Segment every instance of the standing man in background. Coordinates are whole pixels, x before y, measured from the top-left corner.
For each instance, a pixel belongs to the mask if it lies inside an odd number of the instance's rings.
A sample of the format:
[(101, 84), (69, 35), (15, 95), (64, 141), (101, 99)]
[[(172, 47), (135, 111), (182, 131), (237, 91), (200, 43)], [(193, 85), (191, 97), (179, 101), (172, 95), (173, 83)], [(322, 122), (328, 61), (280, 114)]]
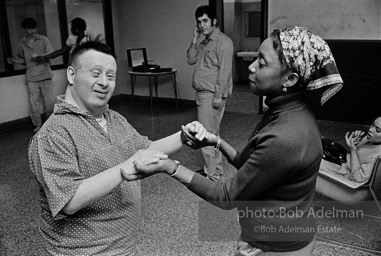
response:
[[(229, 37), (222, 33), (216, 25), (217, 24), (216, 13), (210, 6), (201, 6), (196, 9), (195, 16), (197, 24), (191, 44), (187, 52), (188, 65), (195, 65), (193, 76), (192, 86), (196, 91), (196, 99), (198, 115), (198, 121), (204, 126), (207, 131), (216, 135), (219, 135), (219, 128), (224, 112), (227, 97), (232, 94), (232, 75), (233, 43)], [(204, 170), (197, 171), (213, 180), (218, 180), (223, 174), (222, 159), (222, 155), (212, 147), (206, 147), (201, 149), (204, 160)], [(196, 44), (202, 33), (205, 39)]]
[(39, 55), (49, 53), (53, 51), (53, 48), (48, 38), (37, 33), (36, 30), (38, 24), (35, 19), (27, 17), (21, 23), (22, 28), (25, 29), (26, 35), (18, 44), (18, 53), (16, 59), (10, 58), (7, 59), (9, 64), (21, 64), (26, 65), (26, 77), (31, 107), (31, 118), (34, 125), (36, 126), (34, 130), (36, 132), (41, 128), (42, 124), (40, 111), (41, 97), (43, 101), (45, 120), (53, 113), (53, 106), (52, 83), (51, 85), (52, 75), (49, 60), (42, 60), (35, 58)]

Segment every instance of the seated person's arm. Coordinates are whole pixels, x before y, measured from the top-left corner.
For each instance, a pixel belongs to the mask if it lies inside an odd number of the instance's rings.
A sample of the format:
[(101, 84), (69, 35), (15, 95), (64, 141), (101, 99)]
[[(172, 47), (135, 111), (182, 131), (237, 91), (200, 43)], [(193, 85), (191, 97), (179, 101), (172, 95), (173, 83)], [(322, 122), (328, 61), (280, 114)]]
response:
[(349, 149), (350, 153), (350, 162), (348, 167), (349, 167), (351, 173), (353, 173), (357, 171), (361, 168), (361, 164), (360, 163), (356, 145), (358, 144), (356, 135), (355, 137), (353, 132), (350, 134), (347, 132), (345, 136), (346, 143)]
[(365, 163), (367, 164), (362, 164), (361, 167), (354, 171), (350, 173), (349, 178), (350, 180), (361, 183), (363, 182), (367, 182), (369, 179), (371, 175), (374, 165), (374, 163)]

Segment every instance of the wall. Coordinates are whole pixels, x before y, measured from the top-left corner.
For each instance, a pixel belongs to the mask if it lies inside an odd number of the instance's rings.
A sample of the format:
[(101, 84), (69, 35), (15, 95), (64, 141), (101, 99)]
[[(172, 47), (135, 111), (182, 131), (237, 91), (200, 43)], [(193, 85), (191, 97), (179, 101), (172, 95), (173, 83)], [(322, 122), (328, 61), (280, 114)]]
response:
[[(29, 104), (29, 99), (27, 87), (25, 79), (25, 75), (16, 76), (0, 78), (0, 123), (3, 123), (15, 120), (24, 118), (29, 116), (30, 107)], [(53, 91), (54, 95), (64, 94), (67, 83), (66, 76), (66, 70), (58, 70), (53, 72), (54, 76), (52, 81)]]
[(253, 11), (261, 11), (261, 0), (224, 0), (224, 32), (233, 40), (234, 46), (234, 55), (235, 53), (233, 68), (233, 75), (234, 83), (245, 83), (245, 84), (249, 82), (248, 77), (249, 73), (248, 68), (250, 62), (245, 61), (241, 58), (236, 56), (236, 53), (242, 51), (257, 51), (259, 47), (260, 43), (260, 37), (246, 37), (245, 34), (246, 25), (245, 18), (245, 13)]
[(306, 27), (312, 32), (320, 35), (326, 39), (381, 39), (381, 33), (380, 19), (381, 9), (381, 1), (377, 0), (310, 0), (269, 0), (268, 31), (270, 32), (275, 28), (280, 28), (298, 25)]
[(381, 9), (381, 0), (321, 0), (317, 1), (311, 0), (269, 0), (268, 30), (269, 34), (274, 28), (292, 27), (296, 25), (305, 26), (314, 33), (319, 35), (325, 39), (329, 45), (344, 83), (343, 89), (322, 107), (316, 116), (320, 119), (352, 123), (357, 123), (369, 125), (380, 114), (381, 104), (379, 97), (381, 93), (381, 76), (379, 71), (381, 67), (380, 59), (381, 33), (380, 19)]
[[(194, 91), (191, 86), (193, 67), (186, 64), (186, 52), (191, 42), (196, 23), (194, 15), (195, 10), (198, 6), (208, 4), (208, 0), (132, 0), (126, 1), (112, 0), (112, 7), (114, 27), (115, 47), (118, 58), (118, 68), (117, 87), (114, 94), (130, 94), (130, 77), (127, 72), (128, 68), (126, 49), (133, 48), (146, 47), (148, 58), (163, 67), (171, 67), (177, 69), (177, 82), (181, 99), (194, 100)], [(173, 98), (174, 94), (168, 77), (159, 77), (159, 97)], [(147, 80), (143, 77), (136, 78), (136, 86), (135, 95), (149, 96), (148, 90)]]

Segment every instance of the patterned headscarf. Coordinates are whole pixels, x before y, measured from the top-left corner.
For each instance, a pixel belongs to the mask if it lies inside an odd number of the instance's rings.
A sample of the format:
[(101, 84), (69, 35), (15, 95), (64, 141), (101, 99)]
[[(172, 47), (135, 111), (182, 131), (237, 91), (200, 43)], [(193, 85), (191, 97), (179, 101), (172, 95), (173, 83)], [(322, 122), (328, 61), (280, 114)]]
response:
[(280, 39), (283, 50), (283, 54), (287, 65), (291, 70), (299, 75), (302, 85), (308, 90), (313, 90), (328, 86), (329, 86), (323, 93), (321, 100), (321, 106), (342, 88), (343, 84), (343, 80), (338, 72), (335, 62), (329, 47), (325, 41), (320, 37), (313, 34), (305, 28), (297, 26), (293, 28), (286, 28), (280, 31)]

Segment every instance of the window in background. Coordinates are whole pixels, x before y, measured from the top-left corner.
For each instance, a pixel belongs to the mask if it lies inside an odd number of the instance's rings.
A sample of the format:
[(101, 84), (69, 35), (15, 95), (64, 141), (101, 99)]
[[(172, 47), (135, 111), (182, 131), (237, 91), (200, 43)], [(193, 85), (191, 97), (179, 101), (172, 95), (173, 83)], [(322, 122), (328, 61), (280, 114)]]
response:
[(3, 54), (6, 52), (5, 47), (4, 40), (4, 36), (2, 32), (0, 32), (0, 72), (5, 72), (6, 70), (6, 64), (7, 66), (6, 60), (6, 56)]
[[(18, 50), (18, 43), (25, 35), (25, 30), (21, 27), (21, 23), (24, 18), (29, 17), (33, 18), (38, 22), (37, 33), (46, 36), (50, 41), (54, 49), (58, 49), (61, 48), (61, 37), (58, 16), (57, 1), (43, 0), (38, 1), (28, 0), (6, 0), (6, 6), (7, 22), (9, 31), (9, 35), (11, 50), (11, 54), (7, 54), (7, 57), (16, 57)], [(50, 61), (52, 65), (63, 64), (62, 56)], [(25, 65), (12, 65), (15, 70), (25, 69)]]
[[(69, 22), (73, 19), (77, 17), (84, 19), (86, 22), (87, 28), (86, 33), (90, 35), (94, 39), (97, 35), (101, 35), (101, 39), (105, 40), (105, 35), (104, 22), (103, 11), (102, 0), (93, 0), (89, 1), (77, 0), (66, 0), (66, 8), (67, 18)], [(71, 34), (70, 25), (68, 26), (69, 30), (69, 34)]]
[[(112, 48), (114, 47), (113, 42), (113, 33), (111, 13), (111, 2), (108, 0), (15, 0), (0, 0), (0, 77), (19, 75), (25, 73), (25, 65), (10, 65), (6, 62), (7, 57), (16, 57), (18, 49), (17, 48), (18, 42), (24, 37), (25, 32), (21, 25), (22, 20), (26, 17), (34, 18), (38, 22), (37, 33), (48, 37), (52, 45), (54, 50), (62, 49), (70, 32), (70, 22), (74, 17), (79, 17), (85, 20), (87, 24), (87, 33), (93, 38), (100, 34), (102, 39)], [(51, 60), (52, 69), (60, 69), (66, 67), (65, 59), (67, 61), (68, 53), (63, 56), (59, 56)]]

